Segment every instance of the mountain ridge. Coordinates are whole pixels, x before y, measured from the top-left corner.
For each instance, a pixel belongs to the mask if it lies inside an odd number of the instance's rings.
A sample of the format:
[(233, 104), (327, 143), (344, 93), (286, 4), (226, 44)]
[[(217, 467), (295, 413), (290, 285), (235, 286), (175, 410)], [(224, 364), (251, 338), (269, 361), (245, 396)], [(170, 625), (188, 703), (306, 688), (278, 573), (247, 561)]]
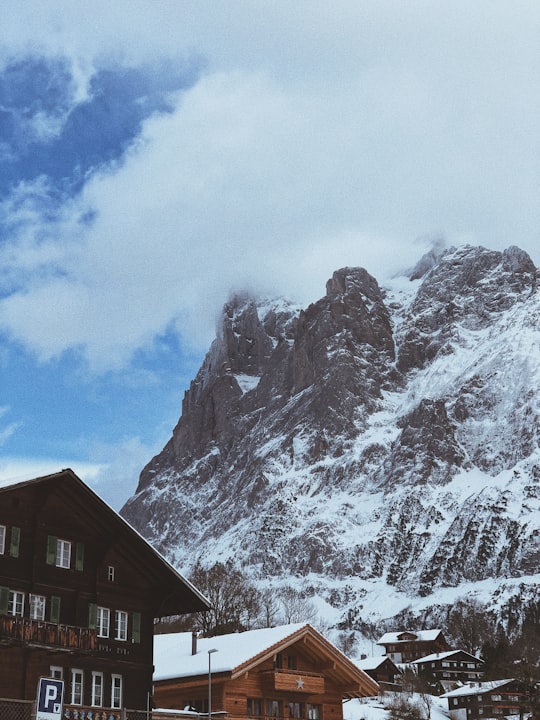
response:
[[(427, 608), (452, 588), (456, 598), (463, 588), (482, 597), (481, 584), (495, 583), (512, 595), (512, 587), (527, 586), (528, 597), (538, 599), (535, 576), (540, 558), (540, 454), (538, 436), (540, 413), (540, 299), (536, 289), (538, 272), (527, 254), (514, 246), (501, 252), (467, 246), (446, 250), (435, 248), (404, 277), (383, 287), (363, 268), (340, 268), (329, 279), (324, 296), (304, 309), (281, 300), (261, 301), (246, 295), (234, 297), (225, 305), (218, 332), (197, 375), (184, 395), (181, 417), (166, 447), (142, 471), (138, 488), (121, 513), (183, 572), (197, 564), (232, 558), (261, 585), (293, 582), (320, 600), (322, 611), (336, 624), (360, 613), (373, 619), (388, 617), (414, 604)], [(386, 592), (392, 601), (370, 603), (368, 595)]]

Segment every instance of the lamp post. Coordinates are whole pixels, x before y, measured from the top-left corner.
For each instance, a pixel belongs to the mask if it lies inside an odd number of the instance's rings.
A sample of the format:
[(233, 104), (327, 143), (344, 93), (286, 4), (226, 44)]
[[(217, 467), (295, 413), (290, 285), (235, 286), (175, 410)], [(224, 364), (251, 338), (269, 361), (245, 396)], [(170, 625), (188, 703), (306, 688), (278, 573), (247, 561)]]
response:
[(212, 700), (211, 695), (211, 654), (217, 652), (217, 649), (213, 648), (208, 650), (208, 720), (211, 720), (211, 714), (212, 710), (211, 705)]

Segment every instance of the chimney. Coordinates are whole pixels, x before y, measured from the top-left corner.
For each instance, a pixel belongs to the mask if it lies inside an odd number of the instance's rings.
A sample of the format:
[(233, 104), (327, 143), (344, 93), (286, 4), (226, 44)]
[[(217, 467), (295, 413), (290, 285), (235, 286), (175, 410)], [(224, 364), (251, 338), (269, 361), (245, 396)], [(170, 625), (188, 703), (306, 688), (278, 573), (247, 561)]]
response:
[(197, 642), (198, 636), (196, 631), (192, 631), (192, 655), (196, 655), (197, 653)]

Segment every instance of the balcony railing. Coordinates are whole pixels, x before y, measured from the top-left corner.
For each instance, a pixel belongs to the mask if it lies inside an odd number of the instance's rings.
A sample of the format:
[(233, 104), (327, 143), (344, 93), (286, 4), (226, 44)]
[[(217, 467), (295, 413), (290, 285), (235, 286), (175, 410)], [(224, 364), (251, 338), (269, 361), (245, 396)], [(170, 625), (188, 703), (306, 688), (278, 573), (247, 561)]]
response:
[(12, 642), (31, 645), (42, 645), (64, 650), (95, 651), (97, 643), (96, 630), (87, 628), (58, 624), (16, 616), (0, 615), (0, 642)]

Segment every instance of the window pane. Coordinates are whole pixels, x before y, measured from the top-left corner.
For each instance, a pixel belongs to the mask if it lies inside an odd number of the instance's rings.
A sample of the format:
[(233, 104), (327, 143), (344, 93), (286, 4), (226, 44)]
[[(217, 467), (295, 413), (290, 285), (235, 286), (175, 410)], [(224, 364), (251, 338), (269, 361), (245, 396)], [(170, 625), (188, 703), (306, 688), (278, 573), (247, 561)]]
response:
[(56, 546), (56, 566), (68, 569), (70, 568), (71, 558), (71, 543), (65, 540), (57, 539)]
[(122, 677), (118, 675), (111, 675), (111, 707), (116, 709), (121, 708), (122, 704)]
[(110, 625), (110, 611), (108, 608), (98, 607), (97, 610), (97, 632), (98, 636), (103, 637), (109, 637)]
[(127, 631), (128, 615), (126, 611), (117, 611), (115, 613), (115, 639), (125, 641), (127, 640)]
[(44, 596), (31, 594), (30, 597), (30, 618), (36, 620), (44, 620), (45, 616), (45, 606), (46, 600)]
[(6, 527), (1, 525), (0, 526), (0, 554), (4, 554), (5, 548), (5, 543)]
[(94, 672), (92, 676), (92, 705), (98, 707), (102, 706), (103, 677), (101, 673)]
[(81, 670), (77, 670), (73, 669), (72, 672), (71, 699), (71, 704), (80, 705), (83, 703), (83, 674)]
[(9, 591), (8, 608), (8, 613), (15, 616), (23, 616), (24, 610), (24, 593), (17, 591)]

